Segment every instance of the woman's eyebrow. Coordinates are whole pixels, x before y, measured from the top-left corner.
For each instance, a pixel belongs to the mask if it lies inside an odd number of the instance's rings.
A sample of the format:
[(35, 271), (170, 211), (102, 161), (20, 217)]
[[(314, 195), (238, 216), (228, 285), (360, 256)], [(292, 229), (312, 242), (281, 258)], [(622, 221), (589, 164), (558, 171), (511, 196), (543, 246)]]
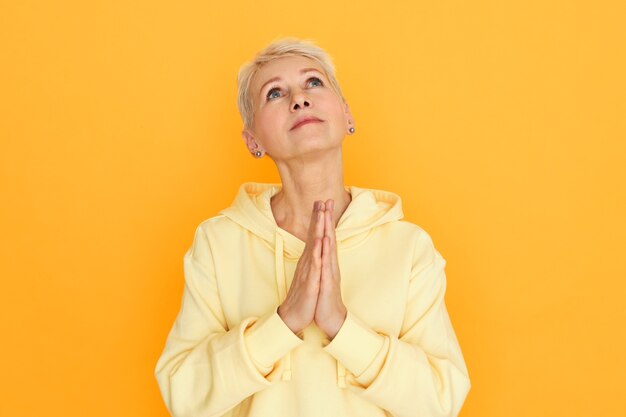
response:
[[(281, 80), (281, 78), (277, 76), (272, 78), (268, 80), (261, 86), (260, 93), (262, 93), (266, 85), (272, 82)], [(317, 72), (321, 74), (321, 73), (318, 69), (314, 68), (305, 68), (300, 70), (300, 74), (304, 74), (308, 72), (313, 72), (313, 71)]]

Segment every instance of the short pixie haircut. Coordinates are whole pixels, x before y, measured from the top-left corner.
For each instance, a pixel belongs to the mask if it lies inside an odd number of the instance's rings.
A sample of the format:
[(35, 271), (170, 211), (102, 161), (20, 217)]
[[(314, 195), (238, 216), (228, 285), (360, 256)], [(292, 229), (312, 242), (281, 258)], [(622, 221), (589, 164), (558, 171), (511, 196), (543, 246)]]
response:
[(322, 68), (334, 91), (345, 101), (339, 85), (336, 79), (334, 65), (330, 56), (310, 39), (300, 39), (293, 37), (283, 37), (273, 41), (263, 49), (257, 53), (251, 61), (245, 63), (240, 67), (237, 79), (238, 87), (237, 106), (244, 124), (244, 129), (251, 128), (253, 124), (254, 116), (254, 112), (253, 101), (250, 93), (251, 80), (260, 68), (265, 64), (275, 59), (290, 56), (302, 56), (316, 61)]

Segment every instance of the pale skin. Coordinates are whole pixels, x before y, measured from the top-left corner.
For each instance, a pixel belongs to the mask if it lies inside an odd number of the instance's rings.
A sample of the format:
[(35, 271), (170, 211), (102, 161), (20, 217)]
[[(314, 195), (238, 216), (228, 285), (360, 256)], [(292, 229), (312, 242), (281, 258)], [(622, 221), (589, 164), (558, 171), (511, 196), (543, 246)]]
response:
[[(300, 56), (290, 56), (273, 60), (261, 67), (251, 82), (254, 116), (253, 126), (243, 129), (242, 136), (250, 152), (260, 151), (268, 154), (276, 165), (283, 185), (282, 190), (271, 199), (271, 206), (277, 225), (305, 242), (305, 247), (296, 267), (290, 289), (285, 299), (279, 307), (278, 314), (293, 332), (297, 333), (313, 322), (332, 340), (342, 326), (348, 311), (342, 300), (335, 231), (338, 221), (352, 199), (343, 182), (342, 143), (349, 127), (353, 126), (353, 118), (344, 99), (332, 87), (321, 66), (311, 59)], [(314, 116), (322, 121), (302, 125), (294, 129), (293, 124), (303, 116)], [(268, 84), (265, 82), (275, 77), (281, 78)], [(301, 72), (311, 68), (317, 71)]]

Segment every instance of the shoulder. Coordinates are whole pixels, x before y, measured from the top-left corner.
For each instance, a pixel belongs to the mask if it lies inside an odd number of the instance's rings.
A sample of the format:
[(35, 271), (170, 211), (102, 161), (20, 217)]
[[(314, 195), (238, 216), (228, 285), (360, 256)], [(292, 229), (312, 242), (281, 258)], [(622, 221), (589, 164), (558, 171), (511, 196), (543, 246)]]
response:
[(445, 264), (445, 260), (435, 246), (435, 242), (430, 234), (423, 228), (419, 225), (405, 220), (400, 220), (394, 223), (397, 223), (397, 227), (404, 228), (409, 236), (409, 240), (412, 244), (413, 262), (414, 268), (419, 269), (435, 262), (441, 262)]
[(411, 239), (415, 244), (423, 246), (433, 246), (434, 244), (433, 240), (431, 236), (424, 228), (417, 224), (406, 220), (399, 220), (394, 222), (394, 226), (402, 230), (409, 235)]
[(226, 216), (221, 213), (201, 221), (196, 228), (196, 234), (200, 232), (205, 234), (209, 236), (226, 230), (230, 230), (237, 225)]
[(197, 224), (194, 231), (192, 244), (188, 251), (188, 255), (200, 252), (201, 253), (206, 253), (211, 251), (212, 241), (213, 243), (218, 236), (232, 236), (233, 229), (236, 229), (233, 222), (224, 215), (222, 214), (217, 214), (217, 215), (204, 219)]

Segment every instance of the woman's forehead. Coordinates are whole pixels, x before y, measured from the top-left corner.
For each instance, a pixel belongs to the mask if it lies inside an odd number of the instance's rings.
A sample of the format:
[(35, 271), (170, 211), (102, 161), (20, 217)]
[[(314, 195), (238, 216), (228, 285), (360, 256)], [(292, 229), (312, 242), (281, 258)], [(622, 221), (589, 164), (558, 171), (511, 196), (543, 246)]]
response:
[(253, 82), (253, 87), (254, 91), (258, 91), (269, 82), (276, 81), (289, 73), (298, 74), (307, 72), (309, 70), (314, 69), (324, 74), (323, 70), (317, 62), (309, 58), (300, 56), (290, 56), (286, 57), (278, 58), (261, 66), (255, 75)]

